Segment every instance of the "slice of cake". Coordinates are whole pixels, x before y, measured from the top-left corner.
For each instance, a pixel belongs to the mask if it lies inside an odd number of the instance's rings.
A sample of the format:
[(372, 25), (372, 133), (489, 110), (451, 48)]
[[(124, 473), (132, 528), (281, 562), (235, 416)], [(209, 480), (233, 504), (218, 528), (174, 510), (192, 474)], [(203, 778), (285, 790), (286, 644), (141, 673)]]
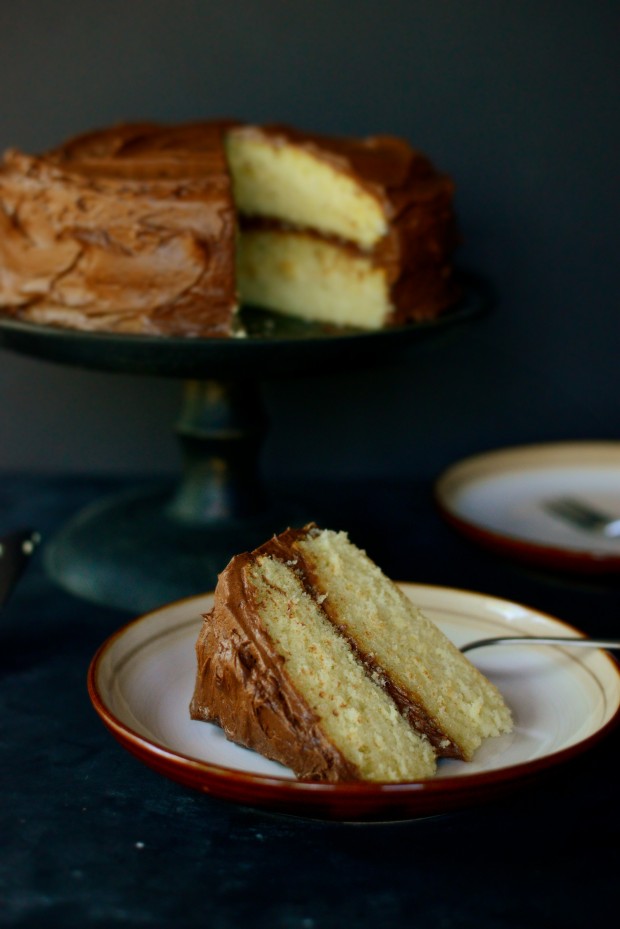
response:
[(170, 127), (147, 124), (126, 125), (81, 136), (53, 151), (38, 157), (8, 151), (0, 171), (0, 307), (27, 321), (79, 329), (176, 336), (229, 336), (237, 304), (234, 261), (236, 222), (223, 143), (224, 126), (217, 122)]
[(371, 330), (435, 317), (453, 302), (457, 295), (451, 257), (457, 242), (452, 180), (436, 171), (428, 159), (402, 139), (386, 136), (353, 139), (333, 138), (305, 133), (286, 127), (234, 126), (227, 134), (226, 143), (241, 231), (237, 267), (241, 299), (291, 316)]
[(483, 739), (511, 730), (511, 714), (498, 691), (345, 534), (312, 526), (286, 531), (254, 551), (234, 557), (218, 579), (213, 610), (205, 617), (196, 646), (198, 668), (190, 716), (219, 724), (229, 738), (291, 768), (299, 778), (322, 780), (412, 781), (433, 776), (438, 755), (470, 760)]

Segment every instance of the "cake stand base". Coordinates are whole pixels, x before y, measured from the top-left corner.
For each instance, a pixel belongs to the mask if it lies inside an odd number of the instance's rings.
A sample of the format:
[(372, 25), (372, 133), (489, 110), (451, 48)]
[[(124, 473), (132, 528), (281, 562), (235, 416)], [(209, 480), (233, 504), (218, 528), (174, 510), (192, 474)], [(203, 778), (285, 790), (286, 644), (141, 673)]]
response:
[(82, 510), (48, 545), (45, 552), (45, 565), (50, 576), (66, 590), (89, 601), (135, 613), (144, 613), (175, 600), (214, 589), (218, 575), (235, 553), (256, 547), (287, 526), (308, 521), (293, 507), (267, 507), (260, 513), (240, 519), (216, 520), (207, 526), (179, 521), (174, 514), (175, 491), (163, 487), (146, 492), (142, 489), (115, 495)]
[(174, 600), (213, 590), (219, 574), (234, 554), (253, 549), (281, 530), (317, 518), (316, 514), (303, 514), (301, 507), (281, 499), (271, 504), (260, 479), (259, 456), (268, 424), (258, 383), (246, 380), (230, 381), (209, 379), (203, 381), (187, 380), (176, 431), (183, 455), (183, 475), (176, 486), (141, 488), (105, 499), (81, 511), (49, 542), (44, 555), (47, 573), (67, 591), (93, 602), (141, 614)]

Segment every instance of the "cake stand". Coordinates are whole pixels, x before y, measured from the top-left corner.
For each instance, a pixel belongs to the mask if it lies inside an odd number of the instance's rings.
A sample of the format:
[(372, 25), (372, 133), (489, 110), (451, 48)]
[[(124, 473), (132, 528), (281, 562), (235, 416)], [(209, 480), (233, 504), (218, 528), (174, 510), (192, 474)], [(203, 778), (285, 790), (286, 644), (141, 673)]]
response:
[(246, 337), (222, 339), (199, 339), (79, 332), (0, 318), (0, 347), (49, 361), (100, 371), (180, 378), (186, 383), (176, 431), (183, 453), (183, 471), (176, 485), (134, 491), (103, 499), (79, 513), (45, 546), (45, 565), (51, 577), (65, 589), (92, 602), (141, 613), (171, 601), (212, 589), (220, 572), (234, 553), (251, 549), (288, 526), (298, 524), (313, 515), (284, 500), (269, 500), (259, 476), (259, 455), (268, 424), (260, 392), (260, 380), (308, 375), (372, 365), (393, 358), (403, 349), (448, 335), (489, 308), (493, 297), (485, 281), (465, 274), (462, 300), (436, 320), (371, 333), (302, 322), (249, 307), (240, 310)]

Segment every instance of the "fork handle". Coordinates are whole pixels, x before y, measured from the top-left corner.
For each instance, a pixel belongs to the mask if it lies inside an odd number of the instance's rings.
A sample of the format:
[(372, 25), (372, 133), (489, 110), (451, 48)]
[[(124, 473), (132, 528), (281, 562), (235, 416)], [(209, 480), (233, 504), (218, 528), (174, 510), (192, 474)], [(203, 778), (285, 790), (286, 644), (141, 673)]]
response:
[(467, 644), (460, 649), (463, 653), (473, 649), (493, 645), (528, 644), (535, 644), (557, 645), (586, 648), (601, 648), (609, 650), (620, 649), (620, 639), (567, 637), (523, 636), (515, 636), (511, 637), (497, 637), (478, 640)]

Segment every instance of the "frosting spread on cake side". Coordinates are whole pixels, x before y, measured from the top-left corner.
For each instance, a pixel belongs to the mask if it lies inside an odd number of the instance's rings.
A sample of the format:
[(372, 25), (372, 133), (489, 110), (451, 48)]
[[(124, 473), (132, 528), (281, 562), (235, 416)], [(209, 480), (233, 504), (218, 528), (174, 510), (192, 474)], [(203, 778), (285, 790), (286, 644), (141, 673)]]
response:
[(313, 712), (282, 668), (282, 663), (274, 654), (272, 641), (257, 622), (253, 593), (248, 581), (247, 570), (251, 556), (247, 555), (234, 560), (220, 577), (213, 610), (205, 618), (200, 638), (196, 646), (198, 669), (190, 711), (193, 718), (215, 722), (223, 728), (229, 738), (293, 769), (300, 777), (321, 780), (356, 780), (358, 771), (329, 740), (320, 728), (318, 715)]
[(0, 170), (0, 302), (10, 312), (30, 321), (131, 333), (227, 336), (230, 331), (230, 319), (237, 306), (234, 278), (235, 218), (219, 123), (176, 128), (139, 125), (118, 127), (83, 136), (41, 157), (9, 151)]

